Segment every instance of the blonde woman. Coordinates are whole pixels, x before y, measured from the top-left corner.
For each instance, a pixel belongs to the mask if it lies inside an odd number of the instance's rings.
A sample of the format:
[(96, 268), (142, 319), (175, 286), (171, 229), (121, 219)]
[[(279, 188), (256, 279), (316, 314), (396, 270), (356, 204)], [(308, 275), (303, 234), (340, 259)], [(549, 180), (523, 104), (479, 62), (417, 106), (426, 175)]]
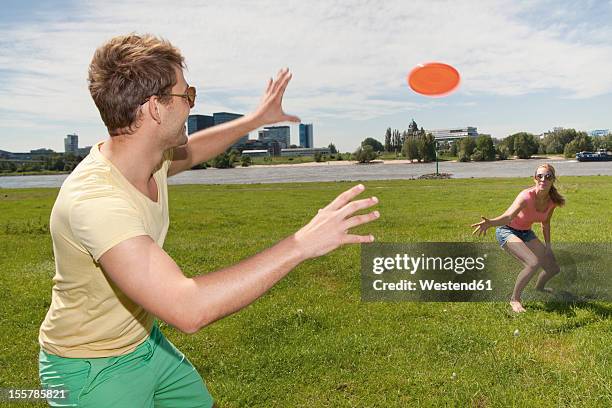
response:
[[(555, 207), (565, 205), (565, 199), (557, 190), (554, 185), (556, 179), (555, 170), (551, 164), (543, 164), (536, 169), (533, 180), (535, 185), (520, 192), (510, 207), (500, 216), (490, 219), (481, 216), (482, 221), (471, 225), (476, 228), (473, 232), (480, 236), (486, 233), (488, 228), (496, 226), (496, 237), (502, 249), (509, 253), (519, 260), (523, 266), (517, 278), (510, 303), (513, 311), (519, 313), (526, 311), (521, 302), (521, 295), (524, 288), (540, 267), (544, 270), (539, 274), (536, 284), (537, 290), (549, 293), (553, 290), (544, 286), (560, 270), (552, 251), (550, 226)], [(539, 240), (531, 228), (533, 223), (541, 223), (545, 244)]]

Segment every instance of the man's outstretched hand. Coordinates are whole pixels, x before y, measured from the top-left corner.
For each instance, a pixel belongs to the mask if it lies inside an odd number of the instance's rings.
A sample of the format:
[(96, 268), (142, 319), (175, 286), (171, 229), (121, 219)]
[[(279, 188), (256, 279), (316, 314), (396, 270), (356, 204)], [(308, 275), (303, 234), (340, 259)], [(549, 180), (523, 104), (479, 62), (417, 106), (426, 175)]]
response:
[(353, 216), (354, 212), (375, 206), (379, 200), (375, 197), (352, 201), (354, 198), (365, 190), (364, 186), (360, 184), (342, 193), (327, 206), (319, 210), (317, 215), (294, 235), (304, 259), (313, 258), (324, 255), (344, 244), (373, 242), (375, 238), (371, 235), (362, 236), (349, 234), (348, 229), (373, 221), (379, 217), (379, 211), (374, 211), (367, 214)]
[(257, 122), (258, 127), (281, 122), (300, 122), (300, 118), (296, 116), (286, 114), (282, 108), (282, 99), (286, 88), (292, 76), (288, 68), (284, 68), (278, 71), (276, 80), (269, 79), (266, 90), (261, 100), (260, 104), (254, 113), (254, 116)]

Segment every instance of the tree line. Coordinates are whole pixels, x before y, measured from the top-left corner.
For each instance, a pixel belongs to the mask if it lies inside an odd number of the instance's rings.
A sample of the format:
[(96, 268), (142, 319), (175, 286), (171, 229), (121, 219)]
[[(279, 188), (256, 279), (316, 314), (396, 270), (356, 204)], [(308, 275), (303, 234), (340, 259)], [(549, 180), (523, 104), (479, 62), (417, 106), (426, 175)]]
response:
[(384, 136), (384, 144), (371, 137), (365, 139), (354, 154), (354, 158), (363, 163), (373, 160), (381, 154), (394, 153), (410, 160), (429, 162), (436, 159), (436, 148), (440, 154), (456, 157), (461, 162), (474, 161), (482, 161), (503, 160), (513, 157), (525, 159), (537, 154), (562, 154), (568, 158), (574, 157), (577, 152), (603, 149), (608, 151), (612, 150), (612, 135), (597, 137), (591, 137), (585, 132), (572, 129), (559, 129), (545, 134), (543, 138), (527, 132), (519, 132), (508, 136), (502, 139), (495, 139), (487, 134), (482, 134), (476, 137), (465, 137), (452, 142), (444, 141), (436, 142), (435, 138), (412, 120), (407, 130), (387, 129)]
[(56, 153), (58, 154), (39, 156), (34, 156), (31, 161), (22, 161), (0, 160), (0, 173), (12, 173), (16, 172), (20, 173), (31, 172), (56, 171), (63, 172), (70, 172), (83, 160), (84, 156), (77, 156), (70, 153), (66, 154), (62, 153)]

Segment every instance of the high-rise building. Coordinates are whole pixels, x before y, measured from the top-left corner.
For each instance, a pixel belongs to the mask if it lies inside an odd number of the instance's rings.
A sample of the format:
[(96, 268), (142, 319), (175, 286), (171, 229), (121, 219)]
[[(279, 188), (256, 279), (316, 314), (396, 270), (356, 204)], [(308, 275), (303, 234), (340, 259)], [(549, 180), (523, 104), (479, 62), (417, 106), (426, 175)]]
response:
[(301, 124), (300, 122), (299, 129), (299, 143), (300, 147), (305, 148), (314, 148), (313, 141), (313, 124)]
[(76, 155), (78, 155), (78, 135), (76, 134), (68, 134), (64, 140), (65, 149), (65, 153), (70, 153)]
[(194, 115), (189, 115), (187, 124), (188, 130), (189, 135), (203, 129), (214, 126), (214, 120), (213, 116), (206, 115), (192, 114)]
[[(245, 115), (240, 114), (224, 112), (217, 112), (213, 114), (213, 121), (215, 126), (219, 124), (232, 121)], [(249, 137), (248, 133), (239, 139), (234, 145), (245, 144)]]
[(282, 148), (288, 148), (290, 145), (290, 126), (272, 126), (270, 127), (264, 127), (263, 132), (261, 130), (259, 133), (260, 140), (274, 140), (280, 143)]

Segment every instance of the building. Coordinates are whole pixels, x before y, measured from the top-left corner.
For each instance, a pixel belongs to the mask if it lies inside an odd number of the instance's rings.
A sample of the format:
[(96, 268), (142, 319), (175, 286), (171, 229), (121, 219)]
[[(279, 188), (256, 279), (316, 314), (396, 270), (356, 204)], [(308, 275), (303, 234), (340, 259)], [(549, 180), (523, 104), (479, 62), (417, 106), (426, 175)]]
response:
[(260, 150), (243, 150), (241, 154), (242, 156), (255, 157), (270, 157), (270, 153), (268, 150), (262, 149)]
[(290, 145), (290, 126), (271, 126), (269, 127), (264, 127), (263, 131), (259, 131), (259, 140), (273, 140), (278, 141), (282, 148), (288, 148)]
[(92, 147), (93, 146), (85, 146), (87, 147), (79, 148), (78, 148), (77, 152), (79, 153), (76, 155), (83, 157), (87, 156), (89, 154)]
[(313, 124), (301, 124), (300, 122), (299, 129), (299, 143), (300, 147), (305, 148), (314, 148), (313, 137)]
[[(213, 114), (213, 122), (215, 126), (219, 124), (235, 120), (245, 115), (240, 114), (225, 112), (217, 112)], [(249, 138), (249, 134), (246, 134), (239, 139), (232, 147), (236, 147), (236, 145), (243, 144), (247, 142)]]
[(281, 156), (286, 157), (309, 156), (313, 156), (317, 153), (321, 153), (323, 155), (330, 155), (330, 148), (293, 148), (291, 149), (281, 149)]
[(76, 134), (68, 134), (64, 140), (65, 149), (65, 153), (70, 153), (76, 155), (78, 155), (78, 135)]
[(594, 137), (602, 137), (610, 135), (610, 130), (608, 129), (595, 129), (597, 130), (592, 130), (588, 132), (589, 136)]
[(33, 156), (50, 156), (55, 154), (55, 153), (52, 149), (40, 148), (41, 149), (30, 150), (30, 154)]
[(268, 133), (268, 130), (264, 129), (258, 131), (258, 140), (262, 141), (266, 140), (266, 137)]
[(280, 143), (274, 140), (248, 140), (244, 143), (237, 143), (234, 148), (242, 152), (246, 150), (265, 150), (269, 152), (273, 156), (280, 156), (281, 148)]
[(477, 127), (464, 127), (462, 128), (440, 129), (428, 130), (427, 133), (431, 133), (437, 141), (440, 140), (440, 141), (444, 140), (446, 141), (451, 140), (455, 140), (460, 139), (466, 137), (478, 137)]
[(203, 115), (196, 114), (192, 115), (189, 115), (187, 123), (188, 134), (191, 135), (191, 134), (203, 129), (214, 126), (214, 120), (213, 116), (207, 115)]

